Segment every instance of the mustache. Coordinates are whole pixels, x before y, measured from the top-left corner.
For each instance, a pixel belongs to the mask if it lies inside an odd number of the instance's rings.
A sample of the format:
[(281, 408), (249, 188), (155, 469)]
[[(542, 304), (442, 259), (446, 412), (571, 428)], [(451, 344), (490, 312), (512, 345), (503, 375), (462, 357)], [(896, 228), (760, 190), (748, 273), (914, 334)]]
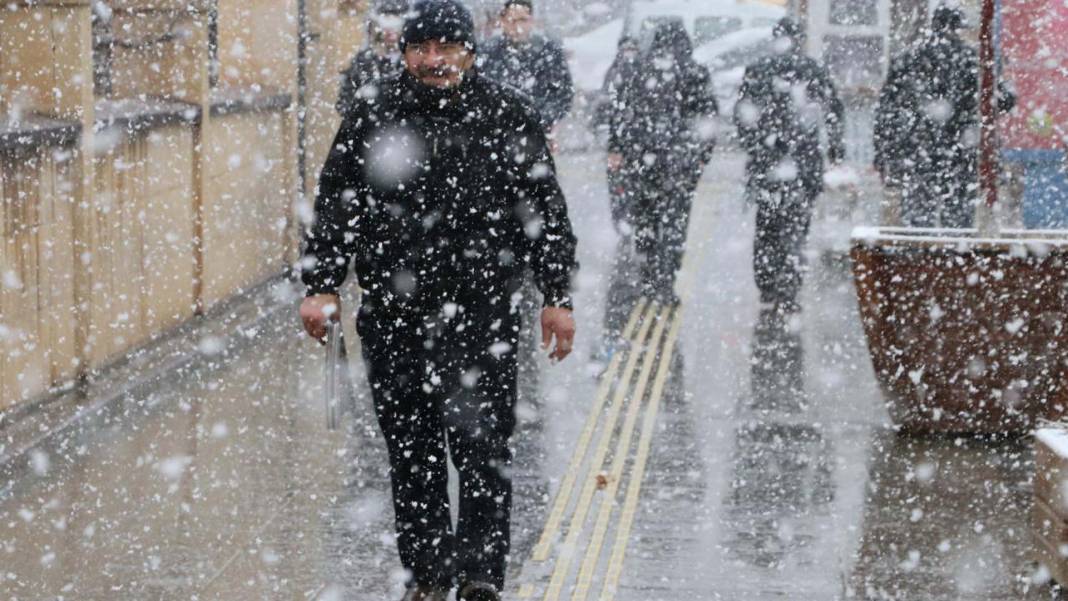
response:
[(453, 67), (445, 66), (440, 67), (419, 67), (415, 69), (415, 75), (418, 77), (434, 77), (438, 78), (445, 77), (460, 70)]

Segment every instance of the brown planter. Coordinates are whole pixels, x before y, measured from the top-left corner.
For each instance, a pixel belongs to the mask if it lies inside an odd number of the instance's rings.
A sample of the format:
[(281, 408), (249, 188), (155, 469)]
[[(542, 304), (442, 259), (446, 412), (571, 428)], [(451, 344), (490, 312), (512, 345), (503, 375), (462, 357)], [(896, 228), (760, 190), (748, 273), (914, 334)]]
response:
[(979, 239), (973, 231), (945, 231), (904, 228), (858, 228), (853, 232), (851, 253), (860, 310), (875, 371), (888, 402), (892, 420), (906, 430), (985, 433), (1018, 432), (1030, 429), (1038, 418), (1057, 419), (1068, 413), (1068, 353), (1068, 264), (1068, 232), (1006, 231), (997, 239)]
[(1053, 580), (1063, 585), (1068, 583), (1068, 559), (1063, 551), (1068, 542), (1068, 474), (1068, 432), (1060, 428), (1043, 428), (1035, 433), (1035, 458), (1034, 503), (1032, 511), (1032, 530), (1035, 560), (1048, 569)]

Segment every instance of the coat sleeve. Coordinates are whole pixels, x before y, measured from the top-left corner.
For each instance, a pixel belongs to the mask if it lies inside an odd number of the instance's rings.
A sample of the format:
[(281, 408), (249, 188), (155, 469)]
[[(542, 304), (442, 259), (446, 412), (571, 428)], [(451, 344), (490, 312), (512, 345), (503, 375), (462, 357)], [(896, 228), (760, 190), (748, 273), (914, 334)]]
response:
[(1017, 101), (1017, 97), (1011, 86), (1002, 78), (998, 83), (996, 95), (996, 101), (997, 111), (999, 115), (1011, 112), (1016, 105)]
[(905, 125), (900, 118), (904, 92), (904, 70), (900, 61), (891, 64), (875, 110), (875, 120), (873, 130), (874, 165), (879, 172), (885, 176), (892, 176), (903, 149), (902, 136), (908, 133), (905, 129)]
[(718, 104), (713, 91), (710, 74), (706, 68), (698, 65), (691, 80), (688, 103), (694, 128), (695, 142), (699, 146), (700, 160), (703, 165), (711, 159), (715, 144), (714, 127), (713, 120), (718, 113)]
[(566, 116), (570, 110), (574, 96), (574, 87), (573, 82), (562, 46), (553, 40), (546, 43), (541, 83), (547, 87), (543, 112), (543, 118), (546, 122), (546, 127), (550, 128)]
[(533, 117), (528, 117), (523, 129), (530, 132), (521, 142), (529, 147), (524, 151), (532, 159), (517, 167), (517, 193), (526, 209), (519, 210), (529, 244), (529, 262), (536, 284), (543, 295), (545, 306), (572, 308), (571, 291), (571, 280), (578, 267), (576, 259), (576, 240), (569, 217), (565, 198), (558, 182), (555, 167), (544, 133)]
[(630, 72), (621, 74), (610, 88), (609, 93), (605, 101), (609, 131), (608, 142), (608, 151), (612, 153), (621, 153), (627, 145), (626, 134), (626, 126), (633, 118), (631, 104), (633, 95), (632, 90), (636, 87), (637, 69)]
[(338, 96), (335, 105), (337, 112), (342, 115), (348, 114), (353, 110), (356, 99), (357, 92), (361, 86), (360, 77), (360, 59), (358, 53), (352, 60), (346, 70), (342, 72)]
[(360, 235), (359, 230), (363, 220), (360, 199), (365, 198), (367, 187), (361, 166), (360, 149), (366, 122), (365, 111), (353, 110), (343, 120), (321, 172), (314, 207), (314, 222), (305, 232), (301, 265), (303, 281), (309, 295), (328, 293), (335, 293), (344, 281)]
[(828, 158), (833, 163), (838, 163), (845, 159), (844, 129), (845, 125), (845, 109), (837, 90), (829, 73), (825, 67), (820, 67), (820, 82), (821, 94), (824, 104), (825, 123), (828, 145)]
[(767, 102), (761, 72), (758, 66), (748, 66), (745, 71), (742, 83), (739, 90), (738, 99), (735, 105), (733, 117), (739, 139), (743, 147), (750, 155), (762, 152), (764, 148), (764, 139), (765, 133), (760, 126), (762, 122)]

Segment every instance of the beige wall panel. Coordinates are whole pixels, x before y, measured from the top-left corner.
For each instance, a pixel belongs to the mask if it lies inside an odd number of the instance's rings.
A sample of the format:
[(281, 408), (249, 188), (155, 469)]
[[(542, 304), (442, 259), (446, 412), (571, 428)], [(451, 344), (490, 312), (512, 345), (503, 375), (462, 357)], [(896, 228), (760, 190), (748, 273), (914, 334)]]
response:
[(151, 130), (147, 135), (146, 187), (149, 193), (163, 192), (175, 189), (185, 190), (191, 197), (193, 182), (193, 131), (187, 126), (172, 126)]
[(276, 90), (292, 91), (296, 90), (297, 39), (296, 0), (219, 0), (219, 35), (220, 87), (247, 87), (253, 84), (259, 84)]
[(3, 247), (0, 270), (0, 347), (4, 355), (2, 382), (3, 397), (0, 402), (5, 407), (43, 392), (47, 388), (50, 378), (50, 366), (45, 347), (40, 336), (40, 302), (39, 298), (41, 269), (39, 253), (40, 220), (39, 211), (40, 204), (39, 157), (6, 157), (3, 161), (3, 188), (0, 224), (0, 243)]
[[(180, 34), (176, 38), (150, 44), (142, 44), (132, 48), (121, 44), (114, 47), (112, 78), (113, 85), (112, 96), (118, 98), (133, 97), (142, 94), (155, 97), (194, 98), (197, 69), (193, 65), (194, 54), (200, 46), (201, 39), (200, 30), (206, 28), (204, 23), (166, 11), (134, 12), (116, 11), (111, 19), (117, 37), (132, 42), (159, 39), (170, 34)], [(199, 61), (206, 62), (206, 46)]]
[(166, 90), (161, 89), (160, 94), (174, 98), (197, 103), (208, 95), (208, 47), (206, 22), (186, 18), (181, 21), (179, 28), (183, 35), (172, 44), (171, 51), (164, 56), (160, 64), (160, 79), (167, 82)]
[(88, 239), (91, 256), (91, 284), (87, 343), (90, 367), (97, 367), (142, 341), (147, 334), (143, 328), (142, 290), (146, 287), (143, 274), (143, 242), (142, 211), (145, 194), (145, 144), (142, 137), (125, 140), (109, 152), (95, 159), (95, 192), (91, 209), (93, 217)]
[(194, 253), (192, 159), (192, 131), (183, 127), (172, 127), (153, 131), (147, 135), (146, 194), (144, 201), (143, 237), (144, 311), (144, 326), (148, 332), (155, 333), (178, 324), (193, 314), (195, 265)]
[(308, 45), (308, 77), (306, 133), (307, 182), (305, 187), (311, 192), (317, 183), (321, 169), (340, 122), (340, 118), (334, 108), (340, 85), (340, 74), (363, 44), (366, 28), (364, 15), (343, 10), (338, 12), (335, 2), (320, 2), (321, 10), (311, 12), (312, 29), (322, 34), (319, 40)]
[(282, 267), (279, 257), (283, 246), (266, 208), (275, 208), (279, 204), (261, 196), (264, 186), (234, 179), (218, 179), (213, 181), (205, 200), (204, 257), (204, 295), (206, 307), (280, 272)]
[(256, 281), (263, 267), (261, 260), (253, 255), (253, 240), (257, 235), (256, 207), (246, 201), (247, 189), (244, 184), (249, 183), (243, 178), (215, 178), (207, 182), (203, 204), (204, 224), (204, 236), (203, 253), (204, 257), (203, 294), (205, 307), (209, 307)]
[[(204, 137), (213, 141), (208, 147), (207, 163), (209, 174), (206, 178), (203, 204), (204, 226), (204, 303), (209, 306), (243, 288), (257, 283), (282, 270), (285, 248), (284, 229), (289, 207), (291, 177), (282, 158), (285, 154), (284, 115), (264, 112), (228, 116), (211, 120)], [(219, 164), (226, 165), (226, 170), (219, 170)]]
[(5, 8), (0, 9), (0, 112), (37, 112), (50, 115), (53, 105), (52, 91), (55, 86), (54, 58), (52, 44), (52, 29), (51, 9), (37, 7), (10, 11)]
[(112, 85), (110, 97), (117, 98), (129, 98), (144, 94), (150, 96), (166, 96), (166, 87), (161, 66), (165, 55), (163, 47), (157, 47), (132, 49), (116, 47), (113, 54), (112, 73)]
[(73, 214), (76, 171), (74, 153), (68, 149), (45, 150), (45, 163), (41, 172), (41, 234), (39, 240), (39, 252), (41, 268), (41, 290), (39, 296), (42, 308), (40, 333), (50, 360), (50, 379), (53, 384), (71, 380), (76, 377), (79, 364), (76, 345), (76, 324), (74, 279), (75, 261), (73, 242), (74, 233)]
[(205, 124), (202, 132), (204, 160), (204, 176), (209, 179), (232, 173), (238, 172), (249, 165), (246, 155), (252, 148), (257, 136), (257, 128), (264, 120), (263, 113), (239, 113), (213, 118)]
[(92, 122), (93, 102), (91, 13), (87, 2), (72, 2), (70, 6), (51, 8), (51, 29), (53, 33), (54, 54), (53, 63), (55, 96), (52, 100), (53, 113), (60, 116), (83, 120), (83, 127)]
[(149, 195), (144, 230), (143, 268), (145, 284), (143, 289), (144, 325), (146, 331), (154, 334), (178, 324), (193, 315), (194, 305), (194, 286), (195, 268), (193, 250), (193, 220), (190, 190), (173, 189), (165, 192)]

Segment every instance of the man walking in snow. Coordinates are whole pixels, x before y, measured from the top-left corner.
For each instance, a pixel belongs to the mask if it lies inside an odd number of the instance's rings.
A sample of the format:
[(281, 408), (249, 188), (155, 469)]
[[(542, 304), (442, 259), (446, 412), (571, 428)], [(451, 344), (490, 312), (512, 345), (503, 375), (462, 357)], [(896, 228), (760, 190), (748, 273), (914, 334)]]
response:
[(802, 283), (802, 249), (807, 238), (816, 198), (823, 189), (824, 164), (820, 148), (820, 127), (826, 127), (829, 160), (835, 165), (844, 159), (844, 107), (825, 67), (803, 53), (803, 35), (799, 23), (786, 16), (774, 28), (775, 53), (750, 65), (746, 69), (734, 116), (740, 140), (749, 155), (747, 166), (747, 195), (757, 206), (753, 267), (761, 302), (787, 312), (800, 310), (797, 299)]
[(382, 79), (398, 75), (403, 68), (398, 43), (408, 6), (407, 0), (379, 0), (375, 4), (367, 23), (367, 45), (354, 56), (347, 69), (343, 72), (336, 109), (343, 116), (352, 109), (358, 101), (360, 95), (369, 96), (377, 94), (377, 86)]
[[(396, 78), (383, 80), (378, 95), (361, 100), (346, 114), (322, 172), (315, 208), (316, 221), (307, 234), (302, 277), (309, 291), (299, 310), (307, 332), (317, 339), (324, 335), (326, 322), (340, 313), (337, 291), (352, 260), (363, 294), (356, 320), (377, 414), (389, 451), (398, 548), (403, 566), (412, 574), (404, 600), (442, 600), (453, 585), (459, 585), (459, 599), (470, 601), (496, 600), (503, 587), (509, 544), (511, 496), (509, 439), (515, 426), (517, 336), (522, 322), (514, 297), (523, 273), (529, 267), (546, 301), (541, 313), (542, 345), (556, 341), (550, 357), (563, 360), (571, 350), (575, 327), (571, 312), (570, 279), (575, 268), (575, 241), (542, 126), (516, 94), (482, 77), (473, 66), (475, 49), (472, 17), (458, 0), (422, 0), (414, 5), (400, 40), (406, 69)], [(459, 521), (453, 530), (449, 511), (447, 452), (459, 472)]]
[(561, 44), (535, 31), (533, 0), (505, 0), (499, 19), (502, 34), (488, 41), (480, 59), (480, 68), (485, 77), (510, 86), (525, 93), (539, 113), (547, 132), (551, 133), (553, 128), (570, 110), (574, 94), (573, 83)]
[[(920, 44), (892, 61), (878, 104), (874, 131), (875, 165), (888, 189), (901, 191), (903, 224), (914, 227), (970, 228), (973, 224), (978, 193), (979, 89), (979, 54), (960, 37), (965, 15), (957, 8), (940, 6), (933, 11), (930, 33)], [(1003, 85), (999, 85), (996, 110), (1003, 113), (1013, 109), (1016, 97)]]

